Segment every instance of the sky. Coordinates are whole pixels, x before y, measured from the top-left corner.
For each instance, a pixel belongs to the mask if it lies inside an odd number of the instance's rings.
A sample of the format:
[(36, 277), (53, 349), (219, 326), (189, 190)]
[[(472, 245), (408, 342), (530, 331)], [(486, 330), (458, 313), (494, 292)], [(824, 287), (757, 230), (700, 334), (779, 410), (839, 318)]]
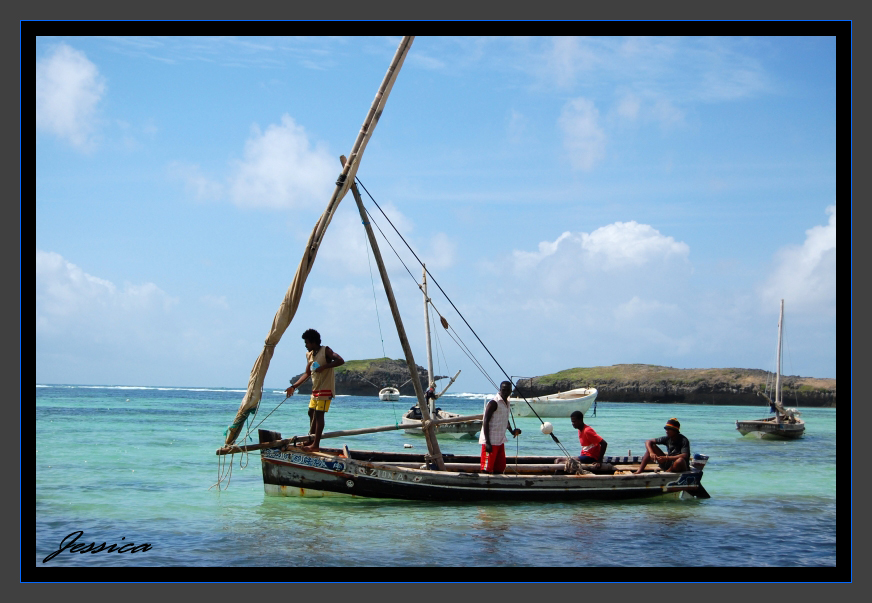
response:
[[(432, 302), (468, 350), (464, 351), (441, 327), (434, 330), (434, 367), (440, 376), (463, 371), (452, 391), (488, 392), (505, 377), (532, 377), (570, 368), (639, 363), (685, 368), (774, 368), (779, 304), (784, 299), (784, 372), (793, 376), (836, 377), (836, 39), (832, 37), (603, 37), (583, 38), (417, 37), (360, 164), (358, 179), (429, 270)], [(37, 37), (36, 41), (36, 383), (244, 388), (312, 230), (333, 192), (342, 154), (348, 156), (401, 37)], [(345, 360), (404, 356), (354, 200), (350, 194), (343, 199), (323, 242), (297, 312), (274, 355), (265, 386), (282, 389), (306, 367), (301, 332), (312, 327)], [(378, 238), (417, 365), (427, 366), (420, 266), (364, 191), (365, 206), (397, 252)]]

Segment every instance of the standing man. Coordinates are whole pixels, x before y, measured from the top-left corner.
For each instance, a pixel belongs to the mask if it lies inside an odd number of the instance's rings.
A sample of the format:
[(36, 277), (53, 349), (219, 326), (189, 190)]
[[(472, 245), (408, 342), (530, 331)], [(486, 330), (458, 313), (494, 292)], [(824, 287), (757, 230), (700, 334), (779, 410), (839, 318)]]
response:
[[(650, 460), (657, 462), (660, 469), (664, 471), (680, 473), (688, 470), (690, 455), (690, 447), (689, 440), (679, 432), (681, 423), (675, 418), (670, 418), (664, 427), (667, 435), (646, 441), (646, 452), (641, 461), (640, 468), (634, 473), (638, 474), (642, 472)], [(667, 454), (664, 454), (657, 444), (667, 445)]]
[(510, 431), (514, 438), (521, 434), (521, 429), (512, 429), (509, 420), (510, 410), (508, 400), (512, 387), (511, 381), (502, 381), (498, 394), (484, 404), (483, 421), (479, 441), (482, 445), (481, 460), (481, 472), (497, 474), (502, 474), (506, 467), (505, 443), (506, 439), (506, 431)]
[(297, 388), (310, 377), (312, 378), (312, 391), (308, 412), (310, 420), (310, 434), (314, 434), (314, 439), (312, 443), (301, 448), (306, 452), (318, 452), (325, 421), (324, 416), (329, 409), (331, 401), (335, 395), (335, 387), (334, 368), (344, 364), (344, 360), (327, 346), (321, 346), (321, 335), (315, 329), (308, 329), (302, 335), (307, 352), (307, 364), (305, 372), (299, 379), (286, 390), (287, 396), (292, 396)]

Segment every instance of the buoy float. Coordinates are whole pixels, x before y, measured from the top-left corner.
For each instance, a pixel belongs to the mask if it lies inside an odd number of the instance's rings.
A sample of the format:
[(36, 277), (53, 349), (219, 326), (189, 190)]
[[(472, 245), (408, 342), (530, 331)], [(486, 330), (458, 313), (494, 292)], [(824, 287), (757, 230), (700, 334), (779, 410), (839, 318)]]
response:
[(541, 429), (542, 433), (547, 435), (552, 433), (553, 429), (553, 425), (549, 422), (545, 422), (540, 426), (540, 431)]

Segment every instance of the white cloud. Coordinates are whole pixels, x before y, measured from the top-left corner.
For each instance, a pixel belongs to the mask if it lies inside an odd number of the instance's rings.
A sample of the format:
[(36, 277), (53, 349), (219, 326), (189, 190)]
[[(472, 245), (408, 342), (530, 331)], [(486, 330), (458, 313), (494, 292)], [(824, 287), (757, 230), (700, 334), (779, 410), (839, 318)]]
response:
[(570, 156), (570, 162), (573, 168), (589, 172), (605, 155), (606, 134), (599, 124), (599, 113), (592, 101), (580, 97), (569, 101), (564, 106), (558, 120), (558, 124), (563, 133), (564, 145)]
[(593, 69), (601, 60), (596, 52), (585, 39), (561, 36), (552, 38), (552, 47), (546, 55), (546, 66), (544, 73), (560, 87), (567, 87), (575, 83), (577, 73)]
[(830, 217), (826, 225), (818, 225), (806, 231), (806, 238), (801, 246), (792, 246), (781, 249), (777, 254), (773, 273), (762, 289), (763, 303), (774, 306), (781, 299), (785, 299), (785, 305), (798, 311), (810, 313), (817, 312), (835, 313), (836, 287), (836, 205), (825, 208)]
[(93, 133), (96, 123), (97, 106), (106, 89), (105, 81), (94, 64), (82, 52), (62, 43), (36, 63), (36, 129), (47, 132), (65, 140), (73, 146), (85, 151), (93, 149), (96, 144)]
[(36, 250), (36, 322), (37, 334), (51, 334), (66, 333), (87, 338), (116, 337), (122, 340), (126, 333), (136, 329), (145, 315), (151, 313), (166, 314), (178, 302), (151, 282), (140, 285), (125, 284), (122, 288), (109, 281), (89, 274), (57, 253)]
[(567, 231), (559, 236), (554, 242), (546, 241), (538, 243), (538, 251), (534, 252), (530, 252), (519, 250), (513, 251), (513, 255), (517, 268), (522, 269), (533, 267), (545, 258), (554, 254), (562, 241), (571, 236), (571, 232)]
[(221, 184), (207, 177), (202, 171), (199, 165), (180, 162), (172, 162), (168, 167), (168, 171), (171, 177), (183, 182), (188, 193), (198, 199), (203, 200), (215, 200), (220, 199), (223, 195), (224, 190)]
[(586, 269), (609, 270), (643, 267), (675, 258), (685, 262), (689, 254), (689, 248), (687, 244), (675, 241), (673, 237), (665, 236), (649, 225), (631, 222), (616, 222), (597, 229), (590, 233), (578, 233), (564, 232), (554, 242), (546, 241), (538, 243), (538, 250), (534, 252), (519, 250), (513, 251), (514, 265), (516, 271), (522, 272), (533, 268), (542, 269), (546, 259), (557, 255), (563, 241), (568, 241), (561, 247), (574, 265), (582, 266)]
[(581, 233), (581, 247), (594, 258), (596, 262), (606, 269), (629, 265), (641, 266), (657, 259), (665, 259), (671, 257), (687, 258), (689, 251), (688, 245), (682, 242), (676, 242), (673, 237), (665, 236), (649, 225), (631, 222), (617, 222), (598, 229), (589, 234)]
[(272, 124), (263, 131), (256, 125), (252, 126), (252, 135), (245, 144), (244, 159), (235, 163), (229, 186), (230, 199), (237, 205), (245, 207), (295, 208), (306, 206), (313, 202), (323, 204), (332, 190), (333, 182), (340, 171), (338, 160), (330, 155), (324, 145), (312, 145), (303, 127), (298, 125), (290, 115), (283, 115), (280, 124)]

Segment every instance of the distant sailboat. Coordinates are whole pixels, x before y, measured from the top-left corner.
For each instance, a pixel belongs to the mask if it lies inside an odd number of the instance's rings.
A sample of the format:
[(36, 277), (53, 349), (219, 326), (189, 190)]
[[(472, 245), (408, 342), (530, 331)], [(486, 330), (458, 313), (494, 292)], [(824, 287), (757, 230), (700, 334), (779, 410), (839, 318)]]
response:
[(776, 439), (795, 439), (801, 437), (804, 433), (806, 423), (799, 417), (800, 413), (794, 408), (784, 408), (782, 400), (781, 368), (782, 360), (782, 341), (784, 306), (784, 299), (781, 300), (778, 328), (778, 339), (776, 359), (776, 372), (774, 400), (763, 394), (775, 416), (754, 420), (736, 421), (736, 428), (743, 436), (752, 435), (759, 438)]
[[(424, 298), (424, 308), (428, 371), (428, 389), (425, 395), (431, 416), (438, 420), (457, 418), (462, 415), (446, 411), (435, 407), (435, 403), (455, 381), (460, 372), (459, 370), (438, 395), (435, 390), (435, 385), (431, 343), (428, 305), (430, 301), (427, 294), (426, 268), (423, 268), (422, 287)], [(437, 426), (435, 432), (437, 436), (447, 436), (457, 438), (473, 438), (481, 429), (482, 422), (478, 421), (458, 423), (450, 423)], [(413, 435), (424, 435), (421, 428), (422, 416), (420, 409), (417, 404), (404, 414), (402, 421), (405, 428), (405, 433)]]

